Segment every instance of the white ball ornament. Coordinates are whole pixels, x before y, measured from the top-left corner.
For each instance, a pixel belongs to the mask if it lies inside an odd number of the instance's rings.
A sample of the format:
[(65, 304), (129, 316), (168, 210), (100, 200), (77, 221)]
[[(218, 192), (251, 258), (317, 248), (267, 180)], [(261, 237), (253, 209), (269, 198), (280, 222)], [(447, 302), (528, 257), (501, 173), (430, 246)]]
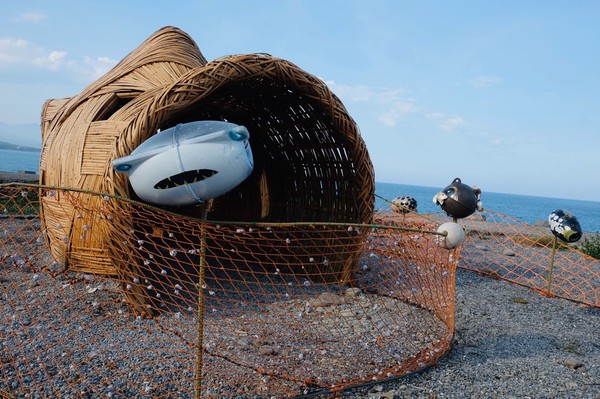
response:
[(465, 234), (463, 229), (459, 224), (452, 222), (446, 222), (438, 227), (437, 232), (447, 234), (438, 236), (438, 245), (444, 248), (448, 249), (452, 249), (456, 248), (461, 245), (465, 238)]

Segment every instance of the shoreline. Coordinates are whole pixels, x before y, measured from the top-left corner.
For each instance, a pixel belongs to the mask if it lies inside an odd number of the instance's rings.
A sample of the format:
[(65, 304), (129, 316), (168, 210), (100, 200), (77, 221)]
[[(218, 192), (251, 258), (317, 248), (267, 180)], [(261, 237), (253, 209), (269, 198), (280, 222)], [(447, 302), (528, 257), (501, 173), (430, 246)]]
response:
[(39, 176), (36, 172), (30, 171), (11, 172), (7, 171), (0, 171), (0, 184), (11, 183), (15, 182), (18, 183), (34, 183), (39, 181)]

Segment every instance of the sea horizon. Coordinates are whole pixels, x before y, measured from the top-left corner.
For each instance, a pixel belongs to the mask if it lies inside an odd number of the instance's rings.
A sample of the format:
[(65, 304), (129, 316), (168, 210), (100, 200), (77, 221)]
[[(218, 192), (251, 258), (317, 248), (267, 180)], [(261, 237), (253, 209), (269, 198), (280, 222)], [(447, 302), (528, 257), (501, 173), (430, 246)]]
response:
[[(600, 232), (600, 201), (594, 201), (578, 199), (548, 197), (526, 194), (491, 192), (485, 191), (485, 186), (481, 186), (482, 194), (482, 201), (484, 209), (500, 213), (531, 224), (545, 220), (551, 212), (557, 209), (563, 209), (575, 215), (585, 232)], [(433, 197), (444, 188), (421, 185), (383, 182), (375, 181), (375, 211), (390, 211), (388, 202), (399, 196), (409, 196), (415, 198), (418, 204), (417, 209), (419, 213), (436, 213), (442, 210), (433, 203)], [(14, 150), (0, 150), (0, 171), (11, 172), (33, 172), (39, 175), (39, 153)]]
[[(491, 194), (498, 194), (505, 195), (526, 197), (541, 198), (545, 198), (558, 200), (577, 201), (596, 203), (600, 204), (600, 199), (598, 200), (585, 199), (568, 197), (557, 197), (544, 195), (528, 194), (510, 192), (490, 191), (486, 191), (486, 193)], [(413, 184), (398, 183), (390, 182), (376, 181), (376, 184), (384, 184), (399, 185), (408, 187), (427, 188), (437, 188), (433, 186)], [(442, 191), (445, 186), (443, 187), (437, 187), (438, 191)]]
[[(525, 223), (534, 224), (541, 221), (547, 221), (549, 214), (555, 210), (560, 209), (567, 211), (576, 216), (584, 232), (600, 232), (600, 202), (586, 200), (546, 197), (522, 194), (488, 192), (482, 187), (481, 201), (484, 209), (512, 217)], [(434, 204), (433, 197), (446, 187), (434, 187), (392, 183), (375, 182), (376, 203), (375, 208), (379, 211), (390, 211), (389, 202), (398, 196), (411, 196), (417, 201), (417, 211), (424, 214), (442, 212), (441, 208)]]

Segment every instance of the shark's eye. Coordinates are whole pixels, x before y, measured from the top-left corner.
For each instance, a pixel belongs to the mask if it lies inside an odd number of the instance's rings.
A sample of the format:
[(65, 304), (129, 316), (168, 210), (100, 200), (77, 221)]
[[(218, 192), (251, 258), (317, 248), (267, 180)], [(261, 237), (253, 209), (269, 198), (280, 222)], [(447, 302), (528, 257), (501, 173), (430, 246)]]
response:
[(199, 169), (187, 171), (171, 176), (160, 181), (154, 185), (154, 189), (167, 189), (177, 187), (182, 185), (195, 183), (206, 179), (213, 176), (219, 172), (209, 169)]
[(229, 137), (234, 141), (242, 141), (248, 139), (248, 135), (243, 131), (240, 129), (234, 129), (229, 131)]
[(131, 169), (132, 165), (128, 164), (120, 164), (115, 167), (116, 170), (120, 172), (125, 172)]

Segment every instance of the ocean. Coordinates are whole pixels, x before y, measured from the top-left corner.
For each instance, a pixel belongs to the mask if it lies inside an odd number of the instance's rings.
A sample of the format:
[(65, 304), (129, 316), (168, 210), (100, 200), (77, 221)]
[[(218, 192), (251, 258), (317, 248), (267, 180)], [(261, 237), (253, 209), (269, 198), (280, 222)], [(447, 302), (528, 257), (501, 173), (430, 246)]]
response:
[[(484, 187), (480, 187), (482, 191), (481, 199), (484, 209), (507, 215), (524, 222), (532, 224), (540, 220), (547, 221), (550, 213), (558, 208), (569, 212), (576, 216), (584, 232), (600, 232), (600, 202), (542, 197), (522, 195), (486, 192)], [(390, 201), (399, 196), (410, 196), (417, 200), (417, 209), (419, 213), (432, 213), (441, 212), (441, 208), (433, 203), (433, 197), (446, 187), (431, 187), (386, 183), (376, 183), (376, 194)], [(390, 210), (388, 202), (376, 197), (376, 210)]]
[(40, 153), (32, 151), (24, 151), (0, 149), (0, 171), (14, 172), (29, 171), (39, 173), (39, 167)]
[[(576, 216), (585, 232), (600, 232), (600, 202), (553, 198), (486, 192), (485, 187), (481, 187), (482, 191), (482, 202), (485, 209), (507, 215), (519, 220), (532, 224), (539, 220), (547, 220), (549, 214), (556, 209), (562, 209), (570, 212)], [(445, 187), (431, 187), (386, 183), (376, 182), (376, 194), (390, 201), (399, 196), (409, 196), (415, 198), (418, 204), (418, 212), (423, 213), (430, 213), (441, 212), (440, 208), (433, 203), (433, 197)], [(9, 172), (28, 171), (39, 173), (39, 153), (10, 150), (0, 150), (0, 170)], [(381, 211), (390, 210), (387, 202), (376, 197), (376, 209)]]

